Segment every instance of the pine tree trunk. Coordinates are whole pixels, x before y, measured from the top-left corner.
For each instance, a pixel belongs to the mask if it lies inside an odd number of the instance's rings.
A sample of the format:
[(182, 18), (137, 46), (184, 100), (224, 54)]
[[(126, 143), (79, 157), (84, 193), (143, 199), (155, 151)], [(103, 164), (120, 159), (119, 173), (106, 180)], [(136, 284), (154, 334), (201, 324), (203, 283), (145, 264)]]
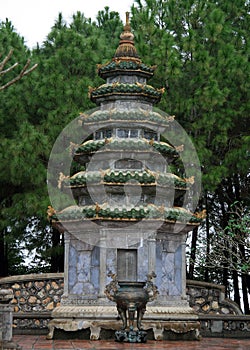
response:
[(208, 265), (210, 250), (210, 227), (208, 209), (208, 202), (207, 193), (205, 194), (205, 198), (206, 214), (207, 212), (206, 219), (206, 259), (205, 276), (205, 281), (208, 282), (209, 282), (209, 270)]
[(236, 302), (239, 306), (239, 308), (241, 304), (240, 300), (239, 283), (238, 279), (238, 275), (237, 271), (234, 270), (233, 273), (233, 280), (234, 296), (234, 302)]
[(0, 277), (4, 277), (8, 276), (8, 261), (6, 253), (5, 232), (4, 234), (4, 231), (1, 231), (0, 234)]
[(62, 254), (61, 252), (58, 265), (59, 269), (59, 272), (64, 272), (64, 235), (62, 234), (61, 244), (62, 248)]
[[(242, 292), (243, 298), (244, 310), (245, 314), (250, 314), (249, 302), (248, 297), (249, 299), (248, 288), (249, 288), (248, 284), (248, 280), (249, 276), (245, 273), (242, 273)], [(246, 260), (245, 247), (241, 244), (239, 244), (239, 248), (241, 252), (241, 254), (244, 260)]]
[[(227, 263), (229, 259), (229, 251), (228, 242), (226, 238), (224, 241), (225, 242), (223, 251), (220, 253), (223, 254), (224, 260), (224, 262), (222, 266), (222, 282), (225, 287), (225, 297), (228, 298), (230, 297), (229, 292), (229, 278), (228, 263)], [(223, 194), (222, 197), (218, 191), (220, 205), (222, 214), (221, 226), (223, 230), (225, 229), (228, 223), (228, 217), (223, 198)], [(224, 190), (222, 186), (221, 191), (222, 194)], [(226, 233), (227, 232), (223, 233), (226, 234)]]
[(249, 303), (248, 298), (249, 298), (247, 280), (247, 276), (246, 274), (242, 274), (242, 290), (243, 298), (244, 310), (245, 314), (249, 315), (250, 313)]
[(55, 273), (64, 271), (63, 270), (63, 266), (64, 256), (63, 249), (59, 249), (62, 248), (61, 235), (59, 231), (54, 228), (52, 228), (52, 245), (51, 264), (50, 271)]
[[(229, 273), (227, 263), (224, 263), (223, 271), (223, 275), (222, 280), (223, 278), (223, 284), (225, 287), (225, 297), (228, 298), (230, 297), (229, 288)], [(227, 245), (227, 241), (225, 241), (225, 246), (224, 252), (221, 253), (225, 256), (225, 259), (227, 262), (228, 258), (228, 250), (229, 250), (226, 246)]]

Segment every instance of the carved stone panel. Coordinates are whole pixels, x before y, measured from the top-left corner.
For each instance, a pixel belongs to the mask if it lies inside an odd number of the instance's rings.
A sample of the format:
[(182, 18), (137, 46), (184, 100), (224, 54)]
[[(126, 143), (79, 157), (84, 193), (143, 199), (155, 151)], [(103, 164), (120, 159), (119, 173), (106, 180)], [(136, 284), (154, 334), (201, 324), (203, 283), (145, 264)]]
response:
[(137, 250), (135, 249), (118, 249), (117, 252), (117, 270), (118, 280), (123, 281), (136, 281), (137, 279)]

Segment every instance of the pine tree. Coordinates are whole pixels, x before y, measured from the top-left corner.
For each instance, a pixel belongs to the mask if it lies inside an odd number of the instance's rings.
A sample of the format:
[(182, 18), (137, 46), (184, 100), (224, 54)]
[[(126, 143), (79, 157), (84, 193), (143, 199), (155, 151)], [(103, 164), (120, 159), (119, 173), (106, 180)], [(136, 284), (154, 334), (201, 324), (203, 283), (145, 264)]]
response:
[[(0, 275), (40, 271), (63, 271), (63, 237), (57, 232), (50, 228), (46, 216), (47, 208), (50, 203), (46, 184), (47, 168), (50, 152), (58, 135), (69, 122), (77, 117), (80, 112), (88, 110), (94, 106), (88, 97), (88, 90), (90, 85), (100, 85), (100, 80), (96, 73), (96, 64), (102, 62), (111, 56), (106, 52), (114, 51), (119, 39), (115, 42), (113, 50), (106, 30), (113, 31), (121, 22), (117, 13), (110, 12), (106, 8), (104, 17), (99, 13), (99, 25), (84, 17), (82, 13), (78, 12), (74, 15), (70, 24), (66, 23), (60, 14), (42, 47), (38, 47), (31, 53), (25, 46), (22, 38), (18, 36), (9, 22), (1, 27), (0, 36), (0, 51), (5, 57), (11, 48), (15, 48), (9, 64), (18, 61), (21, 67), (30, 59), (38, 64), (38, 68), (27, 78), (3, 91), (0, 96), (1, 143), (2, 150), (1, 155), (0, 175), (1, 181), (1, 227), (0, 254), (2, 261), (0, 265)], [(24, 257), (21, 253), (20, 246), (29, 250), (32, 257), (32, 263), (25, 265)], [(15, 76), (11, 71), (8, 80)]]
[[(0, 243), (0, 255), (1, 259), (0, 268), (0, 275), (2, 276), (16, 271), (23, 272), (24, 268), (22, 266), (23, 259), (20, 248), (21, 237), (24, 230), (24, 222), (30, 219), (28, 215), (33, 215), (35, 209), (39, 213), (39, 203), (42, 197), (42, 187), (36, 187), (45, 172), (44, 162), (44, 155), (46, 151), (46, 138), (39, 133), (30, 122), (29, 117), (27, 98), (29, 89), (28, 86), (28, 81), (31, 76), (15, 80), (26, 64), (32, 58), (29, 50), (25, 47), (23, 39), (15, 31), (11, 23), (7, 20), (5, 23), (1, 23), (0, 30), (0, 51), (4, 57), (8, 57), (5, 63), (5, 70), (8, 69), (8, 74), (4, 74), (1, 84), (7, 87), (0, 93), (1, 147), (0, 172), (1, 182), (0, 203), (1, 201)], [(10, 69), (17, 62), (21, 63), (14, 69)], [(34, 145), (36, 145), (36, 152), (34, 152)], [(7, 84), (13, 81), (17, 83)]]

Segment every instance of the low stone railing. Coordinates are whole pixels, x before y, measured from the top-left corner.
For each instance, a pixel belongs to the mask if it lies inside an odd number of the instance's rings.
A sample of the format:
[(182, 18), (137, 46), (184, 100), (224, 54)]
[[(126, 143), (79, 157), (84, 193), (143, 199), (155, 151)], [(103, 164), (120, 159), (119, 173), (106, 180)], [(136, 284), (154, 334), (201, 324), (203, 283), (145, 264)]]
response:
[(198, 313), (201, 326), (201, 333), (203, 336), (216, 337), (229, 337), (250, 338), (250, 316), (243, 315), (242, 312), (237, 304), (231, 300), (225, 299), (225, 287), (220, 285), (192, 280), (187, 280), (187, 293), (190, 306)]
[[(51, 319), (51, 312), (55, 307), (60, 305), (64, 282), (63, 273), (55, 274), (36, 274), (15, 276), (7, 277), (0, 279), (0, 288), (8, 289), (12, 289), (14, 297), (11, 302), (13, 306), (13, 325), (15, 334), (34, 333), (42, 333), (46, 334), (48, 331), (48, 324)], [(225, 287), (209, 283), (187, 280), (187, 293), (190, 305), (196, 311), (199, 316), (201, 327), (201, 334), (204, 336), (213, 336), (250, 337), (250, 316), (243, 315), (237, 304), (230, 300), (225, 299)]]
[(199, 314), (210, 315), (242, 315), (242, 312), (237, 304), (231, 300), (225, 298), (225, 287), (221, 285), (216, 285), (216, 284), (198, 281), (192, 280), (187, 280), (187, 290), (186, 292), (188, 296), (190, 306)]
[(30, 330), (37, 331), (46, 333), (48, 330), (48, 323), (51, 318), (51, 312), (55, 307), (60, 305), (61, 297), (63, 293), (64, 279), (64, 273), (57, 273), (55, 274), (33, 274), (7, 277), (0, 279), (0, 288), (11, 288), (13, 291), (14, 297), (11, 302), (13, 306), (13, 324), (14, 330), (26, 332)]

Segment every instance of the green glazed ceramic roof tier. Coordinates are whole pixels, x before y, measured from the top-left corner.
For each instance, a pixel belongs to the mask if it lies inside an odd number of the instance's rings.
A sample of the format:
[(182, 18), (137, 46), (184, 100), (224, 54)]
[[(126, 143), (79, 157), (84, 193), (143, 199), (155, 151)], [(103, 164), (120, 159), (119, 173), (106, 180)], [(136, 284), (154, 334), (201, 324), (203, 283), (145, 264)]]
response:
[(180, 189), (186, 189), (189, 182), (190, 183), (189, 179), (183, 179), (171, 173), (160, 173), (149, 171), (148, 169), (139, 171), (135, 170), (115, 170), (107, 169), (109, 170), (95, 171), (82, 171), (72, 176), (72, 177), (63, 179), (63, 184), (66, 186), (75, 187), (84, 186), (87, 184), (123, 184), (131, 180), (135, 180), (135, 181), (145, 185), (151, 184), (152, 185), (168, 186)]
[(147, 100), (154, 104), (160, 101), (163, 91), (162, 89), (156, 89), (150, 85), (138, 83), (130, 84), (116, 82), (114, 83), (107, 83), (100, 86), (96, 88), (90, 88), (89, 92), (91, 100), (97, 104), (104, 100), (115, 100), (119, 99), (120, 100), (129, 97), (130, 99), (143, 100)]
[(132, 59), (126, 60), (122, 59), (124, 60), (114, 60), (102, 65), (98, 65), (98, 74), (104, 79), (111, 76), (126, 74), (127, 75), (132, 75), (142, 76), (148, 78), (152, 77), (156, 68), (156, 66), (149, 66), (143, 63), (131, 60)]
[(88, 125), (93, 122), (95, 126), (98, 121), (98, 125), (102, 122), (110, 122), (110, 123), (114, 122), (118, 125), (119, 122), (131, 122), (149, 123), (158, 127), (168, 127), (170, 122), (174, 121), (174, 116), (170, 116), (166, 114), (164, 115), (154, 110), (145, 110), (141, 108), (128, 110), (126, 109), (120, 109), (115, 108), (107, 110), (97, 110), (90, 114), (81, 114), (81, 119), (84, 125)]
[(168, 144), (164, 142), (153, 141), (147, 140), (143, 138), (137, 139), (110, 138), (105, 140), (89, 140), (85, 142), (79, 146), (75, 146), (73, 153), (74, 155), (87, 154), (102, 150), (103, 152), (114, 151), (128, 151), (139, 152), (146, 151), (144, 152), (156, 151), (162, 154), (163, 156), (166, 155), (174, 157), (178, 157), (179, 153), (175, 148)]
[(198, 217), (187, 210), (183, 208), (173, 207), (175, 208), (170, 208), (160, 207), (152, 204), (146, 205), (141, 205), (130, 208), (126, 207), (111, 207), (107, 204), (100, 205), (96, 204), (82, 207), (78, 206), (73, 206), (66, 208), (60, 212), (55, 214), (50, 218), (53, 220), (67, 221), (76, 220), (97, 219), (108, 220), (118, 220), (122, 219), (131, 220), (139, 220), (143, 219), (146, 220), (159, 219), (165, 221), (186, 223), (192, 223), (197, 224), (201, 222), (201, 218)]

